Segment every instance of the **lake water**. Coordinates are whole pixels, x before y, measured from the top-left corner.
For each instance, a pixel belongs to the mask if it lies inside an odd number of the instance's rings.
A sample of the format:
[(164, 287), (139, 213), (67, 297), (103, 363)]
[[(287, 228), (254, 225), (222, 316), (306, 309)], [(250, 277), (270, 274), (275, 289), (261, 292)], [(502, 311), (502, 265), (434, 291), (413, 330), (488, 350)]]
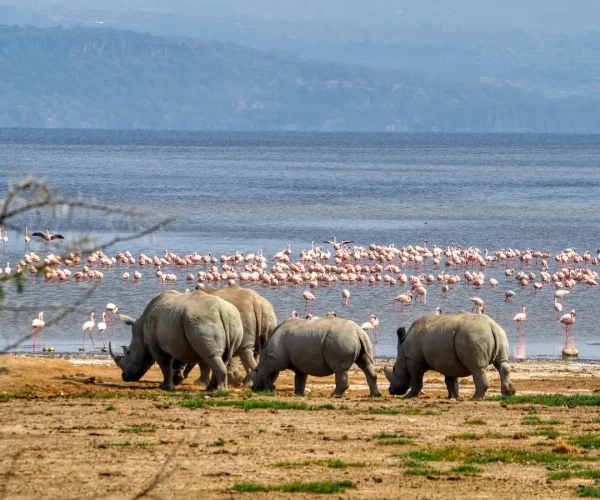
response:
[[(293, 259), (314, 240), (319, 245), (332, 236), (353, 240), (352, 245), (389, 244), (440, 246), (456, 244), (494, 251), (505, 248), (550, 250), (553, 254), (568, 247), (595, 252), (600, 245), (598, 236), (600, 136), (545, 135), (439, 135), (393, 134), (221, 133), (32, 130), (0, 129), (0, 190), (4, 192), (30, 173), (57, 187), (65, 195), (146, 212), (145, 225), (172, 216), (177, 220), (154, 235), (114, 246), (108, 253), (127, 250), (161, 256), (167, 250), (180, 254), (211, 252), (217, 256), (238, 250), (248, 253), (260, 250), (269, 257), (291, 244)], [(380, 320), (377, 355), (395, 354), (395, 329), (440, 306), (446, 312), (471, 308), (470, 296), (479, 296), (486, 302), (486, 311), (506, 329), (511, 345), (511, 355), (559, 357), (564, 343), (552, 304), (554, 288), (550, 285), (538, 292), (505, 279), (503, 266), (485, 268), (486, 286), (477, 291), (463, 282), (444, 299), (438, 282), (429, 287), (427, 304), (413, 304), (402, 312), (392, 309), (392, 299), (406, 287), (342, 285), (318, 286), (312, 313), (320, 316), (331, 310), (362, 325), (374, 313)], [(81, 326), (93, 309), (99, 317), (107, 302), (114, 302), (127, 314), (137, 316), (153, 296), (168, 287), (184, 291), (186, 270), (176, 270), (178, 283), (166, 286), (156, 280), (153, 267), (142, 269), (142, 283), (123, 282), (123, 268), (103, 270), (106, 278), (89, 299), (59, 325), (43, 330), (44, 345), (54, 345), (57, 351), (76, 351), (81, 344)], [(58, 284), (27, 276), (24, 293), (16, 293), (15, 285), (5, 285), (6, 297), (0, 305), (0, 349), (30, 331), (32, 319), (43, 309), (46, 321), (80, 298), (93, 285), (85, 283)], [(23, 229), (39, 230), (47, 226), (66, 235), (66, 244), (51, 246), (56, 253), (84, 234), (105, 241), (143, 226), (124, 213), (106, 217), (86, 212), (65, 215), (37, 213), (14, 219), (7, 245), (0, 245), (2, 269), (8, 260), (14, 269), (24, 253)], [(600, 290), (578, 284), (565, 303), (565, 310), (578, 310), (573, 332), (582, 359), (600, 359), (597, 313)], [(256, 290), (272, 301), (280, 321), (296, 310), (304, 313), (303, 286), (271, 289), (255, 285)], [(130, 334), (121, 324), (110, 325), (105, 338), (125, 344)], [(527, 305), (528, 318), (519, 335), (511, 318)], [(431, 262), (419, 272), (407, 266), (405, 274), (437, 273)], [(341, 288), (351, 290), (350, 307), (341, 307)], [(504, 291), (510, 287), (518, 293), (511, 303), (504, 302)], [(44, 255), (44, 244), (35, 240), (30, 249)], [(495, 276), (501, 284), (494, 290), (486, 282)], [(16, 350), (32, 350), (30, 340)], [(539, 275), (539, 266), (532, 265), (529, 270)]]

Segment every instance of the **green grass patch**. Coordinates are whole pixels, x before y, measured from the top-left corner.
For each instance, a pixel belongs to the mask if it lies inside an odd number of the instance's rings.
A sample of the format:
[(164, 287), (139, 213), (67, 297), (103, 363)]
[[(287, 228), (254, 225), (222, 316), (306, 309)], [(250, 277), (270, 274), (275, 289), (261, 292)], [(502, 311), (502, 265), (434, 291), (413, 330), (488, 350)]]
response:
[(571, 439), (568, 442), (573, 445), (588, 449), (595, 449), (600, 448), (600, 435), (596, 433), (590, 433), (581, 435)]
[(600, 394), (584, 395), (573, 395), (551, 394), (542, 394), (538, 395), (526, 395), (504, 396), (497, 396), (486, 398), (489, 401), (499, 401), (510, 404), (519, 404), (526, 403), (539, 404), (549, 406), (563, 406), (567, 405), (586, 406), (600, 406)]
[(475, 434), (476, 433), (459, 433), (461, 434), (456, 434), (447, 436), (447, 439), (453, 439), (472, 440), (477, 440), (482, 438), (483, 436)]
[(265, 429), (261, 428), (259, 428), (258, 431), (260, 433), (265, 433), (266, 431)]
[(293, 410), (305, 410), (309, 411), (320, 410), (335, 410), (335, 406), (331, 404), (317, 405), (308, 405), (303, 402), (292, 402), (277, 400), (261, 400), (257, 399), (235, 400), (209, 400), (193, 398), (179, 401), (178, 405), (189, 408), (212, 407), (236, 407), (241, 408), (247, 411), (255, 409), (270, 409)]
[(139, 427), (127, 427), (129, 428), (124, 428), (120, 429), (120, 432), (127, 433), (133, 433), (137, 434), (146, 433), (153, 433), (157, 431), (153, 428), (147, 427), (149, 428)]
[(280, 491), (294, 493), (332, 494), (342, 493), (348, 488), (356, 488), (355, 483), (346, 480), (344, 481), (325, 481), (305, 482), (297, 481), (288, 483), (284, 483), (280, 485), (264, 485), (257, 483), (237, 483), (231, 488), (236, 492), (257, 492)]
[(104, 411), (108, 411), (106, 412), (112, 411), (116, 411), (116, 407), (112, 405), (111, 405), (107, 407), (106, 407)]
[(479, 419), (471, 419), (469, 420), (465, 420), (464, 424), (469, 425), (487, 425), (487, 422), (483, 420)]
[(475, 475), (481, 473), (482, 469), (476, 466), (468, 464), (464, 464), (451, 468), (448, 472), (453, 474), (470, 475)]
[(367, 465), (363, 462), (347, 462), (337, 459), (325, 459), (323, 460), (312, 460), (297, 462), (282, 461), (271, 464), (272, 467), (282, 468), (295, 467), (301, 467), (318, 466), (338, 469), (351, 468), (361, 468)]
[(397, 415), (400, 413), (398, 410), (391, 408), (369, 408), (365, 411), (370, 414), (379, 415)]
[(564, 480), (574, 478), (578, 478), (593, 479), (597, 480), (600, 479), (600, 470), (592, 469), (585, 469), (583, 470), (577, 470), (573, 471), (569, 470), (564, 471), (552, 472), (548, 473), (548, 480)]
[(476, 450), (471, 448), (460, 446), (448, 446), (440, 448), (432, 448), (421, 450), (415, 450), (397, 454), (394, 455), (401, 458), (407, 458), (424, 461), (425, 462), (462, 461), (469, 464), (483, 464), (499, 462), (506, 463), (528, 464), (532, 463), (547, 464), (553, 464), (556, 466), (565, 465), (571, 461), (598, 461), (600, 457), (592, 457), (585, 455), (572, 455), (561, 453), (531, 451), (522, 449), (495, 449), (491, 448), (482, 450), (480, 449)]
[(561, 435), (561, 433), (557, 430), (553, 428), (549, 427), (550, 428), (540, 428), (536, 430), (536, 431), (531, 434), (536, 435), (541, 435), (549, 437), (547, 438), (555, 439)]
[(382, 432), (372, 436), (379, 441), (376, 443), (379, 445), (411, 445), (415, 442), (408, 436), (404, 434), (391, 433)]
[(561, 423), (560, 421), (555, 419), (551, 419), (543, 420), (536, 416), (528, 416), (523, 419), (522, 423), (525, 425), (560, 425)]
[(222, 440), (217, 440), (217, 441), (210, 443), (206, 446), (213, 447), (221, 447), (225, 445), (225, 442)]
[(577, 490), (576, 489), (576, 494), (580, 497), (585, 497), (600, 498), (600, 487), (586, 486), (579, 486)]
[(131, 441), (127, 440), (125, 441), (114, 443), (110, 443), (109, 446), (124, 447), (132, 446), (133, 443)]
[(593, 422), (596, 423), (600, 423), (600, 417), (597, 417), (593, 419)]
[(433, 469), (425, 468), (411, 468), (404, 470), (404, 475), (414, 476), (427, 476), (431, 474), (432, 470)]
[(408, 415), (420, 415), (421, 413), (421, 409), (415, 408), (405, 408), (407, 409), (403, 409), (402, 413)]
[(19, 391), (17, 392), (4, 394), (0, 394), (0, 401), (5, 402), (10, 400), (11, 399), (26, 399), (31, 397), (34, 396), (33, 392), (29, 391)]

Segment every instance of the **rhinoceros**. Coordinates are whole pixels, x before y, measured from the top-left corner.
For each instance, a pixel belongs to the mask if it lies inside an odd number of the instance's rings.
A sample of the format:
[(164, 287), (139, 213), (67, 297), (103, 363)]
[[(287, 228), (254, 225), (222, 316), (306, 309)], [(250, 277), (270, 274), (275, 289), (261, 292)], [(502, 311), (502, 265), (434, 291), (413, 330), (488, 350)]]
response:
[(116, 355), (110, 343), (109, 348), (110, 353), (116, 363), (122, 370), (123, 381), (138, 381), (156, 361), (162, 370), (164, 381), (159, 385), (162, 389), (173, 390), (175, 385), (182, 381), (184, 364), (205, 361), (214, 373), (207, 389), (227, 390), (227, 366), (232, 356), (238, 349), (242, 341), (243, 330), (239, 311), (230, 303), (218, 297), (196, 292), (184, 294), (170, 289), (153, 298), (142, 314), (137, 320), (124, 315), (120, 316), (124, 323), (132, 326), (132, 338), (130, 344), (124, 348), (125, 355)]
[(459, 398), (458, 377), (473, 376), (475, 387), (474, 399), (482, 399), (489, 387), (486, 369), (492, 363), (500, 374), (502, 395), (515, 395), (515, 390), (510, 380), (510, 367), (508, 361), (508, 342), (504, 330), (486, 314), (473, 314), (463, 311), (448, 315), (428, 314), (416, 320), (407, 331), (402, 327), (397, 330), (398, 340), (398, 351), (397, 358), (391, 373), (385, 368), (384, 372), (390, 383), (389, 390), (391, 395), (404, 395), (410, 387), (408, 398), (417, 397), (422, 389), (424, 372), (434, 370), (444, 375), (449, 398)]
[(289, 319), (280, 324), (268, 339), (261, 338), (260, 356), (252, 389), (256, 391), (273, 390), (275, 381), (282, 370), (289, 369), (295, 372), (295, 394), (304, 395), (307, 375), (322, 377), (335, 374), (335, 389), (332, 396), (341, 396), (349, 387), (347, 372), (354, 362), (365, 373), (371, 396), (380, 396), (374, 365), (372, 346), (365, 332), (355, 322), (335, 317), (325, 317), (309, 320), (294, 318)]
[[(204, 288), (203, 292), (219, 297), (233, 304), (239, 311), (243, 327), (243, 337), (242, 342), (228, 368), (228, 380), (241, 381), (239, 373), (240, 368), (239, 364), (240, 360), (246, 372), (246, 376), (242, 383), (252, 383), (257, 364), (255, 355), (259, 349), (259, 340), (261, 336), (268, 338), (277, 324), (275, 312), (269, 301), (253, 290), (240, 287), (236, 285), (221, 289), (213, 288)], [(208, 383), (210, 368), (205, 362), (199, 362), (201, 374), (194, 384), (204, 384)], [(196, 364), (190, 364), (185, 369), (184, 376), (185, 378)]]

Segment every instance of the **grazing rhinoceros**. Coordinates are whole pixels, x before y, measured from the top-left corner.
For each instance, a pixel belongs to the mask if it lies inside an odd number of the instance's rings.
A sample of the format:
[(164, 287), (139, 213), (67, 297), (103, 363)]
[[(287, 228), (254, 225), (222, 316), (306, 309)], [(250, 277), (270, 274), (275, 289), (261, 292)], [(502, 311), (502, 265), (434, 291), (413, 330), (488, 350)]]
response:
[[(228, 368), (228, 381), (241, 382), (240, 369), (239, 364), (240, 360), (246, 372), (246, 376), (242, 383), (252, 383), (257, 364), (256, 358), (259, 348), (260, 337), (269, 337), (277, 324), (275, 312), (270, 302), (253, 290), (242, 288), (236, 285), (221, 289), (211, 288), (204, 288), (203, 292), (219, 297), (233, 304), (239, 311), (243, 327), (243, 340)], [(210, 376), (210, 367), (205, 362), (199, 362), (201, 374), (194, 384), (207, 384)], [(184, 376), (185, 378), (196, 364), (190, 364), (185, 368)]]
[(333, 317), (325, 317), (309, 320), (292, 318), (285, 321), (276, 328), (269, 339), (261, 338), (261, 351), (253, 386), (254, 391), (273, 390), (275, 381), (282, 370), (289, 369), (295, 372), (295, 394), (304, 395), (307, 375), (322, 377), (334, 374), (336, 386), (332, 395), (341, 396), (349, 386), (347, 373), (354, 362), (365, 373), (371, 396), (380, 396), (374, 366), (372, 346), (365, 332), (353, 321)]
[(137, 320), (123, 315), (121, 317), (125, 324), (132, 326), (132, 339), (130, 345), (125, 347), (125, 355), (116, 355), (109, 343), (110, 354), (121, 369), (124, 381), (137, 381), (145, 374), (156, 360), (163, 372), (164, 380), (160, 387), (166, 390), (173, 390), (175, 385), (182, 381), (184, 364), (205, 361), (214, 373), (207, 389), (227, 390), (227, 366), (231, 358), (241, 344), (243, 332), (239, 311), (230, 303), (222, 299), (200, 292), (185, 294), (170, 290), (155, 297)]
[(434, 370), (444, 375), (449, 397), (454, 398), (459, 397), (458, 377), (473, 376), (475, 387), (474, 400), (483, 398), (489, 386), (486, 371), (488, 365), (493, 364), (500, 374), (502, 395), (515, 395), (515, 390), (510, 380), (510, 367), (508, 363), (508, 342), (504, 330), (487, 315), (460, 312), (450, 315), (428, 314), (416, 320), (407, 331), (403, 327), (398, 329), (398, 355), (392, 372), (383, 369), (390, 383), (389, 392), (393, 395), (403, 395), (410, 388), (407, 398), (417, 397), (422, 389), (424, 372)]

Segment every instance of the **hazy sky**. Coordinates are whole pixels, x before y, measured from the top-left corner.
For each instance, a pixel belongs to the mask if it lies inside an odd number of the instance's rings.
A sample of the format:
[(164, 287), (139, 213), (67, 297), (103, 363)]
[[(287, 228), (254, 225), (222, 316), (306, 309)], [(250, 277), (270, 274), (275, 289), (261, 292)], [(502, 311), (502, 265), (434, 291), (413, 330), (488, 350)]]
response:
[(190, 15), (206, 17), (227, 17), (248, 16), (281, 19), (292, 21), (318, 21), (358, 24), (380, 23), (417, 26), (424, 23), (441, 24), (453, 29), (458, 25), (467, 29), (491, 29), (495, 30), (522, 29), (528, 31), (565, 32), (577, 32), (593, 30), (600, 31), (600, 0), (167, 0), (0, 0), (0, 4), (9, 5), (22, 9), (33, 8), (67, 9), (71, 11), (82, 9), (122, 12), (156, 11), (178, 15)]

